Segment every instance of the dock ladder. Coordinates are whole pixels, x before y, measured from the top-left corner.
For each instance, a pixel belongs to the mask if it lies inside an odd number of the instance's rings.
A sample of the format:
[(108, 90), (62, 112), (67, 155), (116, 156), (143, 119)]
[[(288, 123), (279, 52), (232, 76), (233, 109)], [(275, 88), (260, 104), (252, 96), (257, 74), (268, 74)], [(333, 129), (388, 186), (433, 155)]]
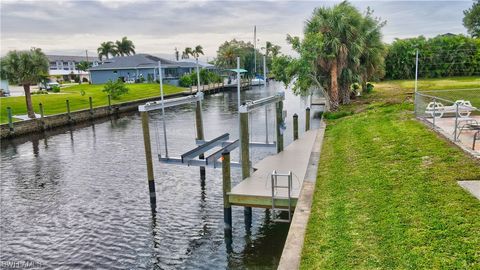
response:
[[(275, 222), (280, 222), (289, 223), (291, 222), (292, 208), (291, 200), (292, 180), (292, 172), (290, 171), (286, 174), (279, 173), (275, 170), (271, 173), (272, 205), (272, 220)], [(275, 203), (275, 199), (288, 199), (288, 210), (283, 209), (279, 208), (276, 208)], [(276, 210), (280, 212), (288, 211), (288, 219), (276, 218)], [(277, 189), (287, 189), (287, 196), (281, 196), (277, 195)], [(278, 184), (278, 177), (287, 177), (287, 185)]]

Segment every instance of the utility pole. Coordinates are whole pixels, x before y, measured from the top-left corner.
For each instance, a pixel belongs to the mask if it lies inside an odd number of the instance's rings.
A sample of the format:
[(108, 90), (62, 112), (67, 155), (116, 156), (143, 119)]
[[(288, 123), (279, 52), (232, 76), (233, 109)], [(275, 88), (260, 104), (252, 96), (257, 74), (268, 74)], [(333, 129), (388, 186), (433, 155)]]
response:
[(254, 27), (254, 75), (256, 75), (256, 24)]
[(415, 93), (417, 92), (418, 86), (418, 48), (416, 51), (415, 69)]
[[(87, 62), (89, 67), (90, 67), (89, 62), (88, 54), (88, 50), (85, 50), (86, 58), (86, 62)], [(88, 77), (88, 80), (90, 84), (91, 82), (91, 75), (89, 71), (87, 69), (89, 79)]]

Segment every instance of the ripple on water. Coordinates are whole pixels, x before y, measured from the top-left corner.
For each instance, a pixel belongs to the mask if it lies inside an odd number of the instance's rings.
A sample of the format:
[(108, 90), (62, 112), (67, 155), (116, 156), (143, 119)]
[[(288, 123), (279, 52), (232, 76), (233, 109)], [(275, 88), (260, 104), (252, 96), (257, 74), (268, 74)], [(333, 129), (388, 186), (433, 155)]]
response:
[[(227, 254), (224, 241), (223, 222), (223, 207), (221, 170), (207, 168), (207, 178), (201, 181), (198, 167), (186, 167), (154, 163), (157, 195), (157, 211), (152, 214), (149, 203), (140, 119), (135, 113), (118, 119), (103, 120), (92, 126), (64, 131), (43, 137), (9, 141), (1, 144), (1, 198), (0, 235), (2, 246), (1, 260), (28, 260), (41, 263), (47, 269), (163, 269), (274, 268), (280, 254), (288, 227), (270, 223), (264, 210), (256, 209), (253, 214), (253, 223), (250, 232), (245, 231), (243, 219), (243, 207), (233, 208), (234, 234), (232, 252)], [(229, 111), (236, 106), (236, 98), (234, 93), (228, 92), (207, 97), (203, 104), (205, 132), (207, 140), (229, 131), (233, 140), (238, 135), (237, 114)], [(195, 130), (191, 106), (184, 106), (167, 111), (170, 154), (177, 155), (194, 147)], [(255, 127), (251, 134), (254, 140), (263, 140), (263, 112), (252, 116)], [(279, 85), (272, 84), (268, 91), (246, 91), (242, 99), (254, 99), (272, 94)], [(291, 116), (295, 111), (301, 116), (301, 102), (288, 96), (285, 105)], [(252, 159), (254, 163), (275, 149), (252, 149)], [(236, 169), (232, 169), (232, 179), (237, 182), (241, 173)], [(151, 130), (153, 140), (156, 120), (152, 120)], [(158, 147), (153, 143), (154, 157), (158, 154)], [(238, 151), (233, 151), (232, 159), (238, 158)], [(269, 108), (269, 114), (273, 115), (273, 108)], [(151, 119), (158, 119), (158, 115), (153, 115)], [(273, 130), (273, 121), (268, 129)]]

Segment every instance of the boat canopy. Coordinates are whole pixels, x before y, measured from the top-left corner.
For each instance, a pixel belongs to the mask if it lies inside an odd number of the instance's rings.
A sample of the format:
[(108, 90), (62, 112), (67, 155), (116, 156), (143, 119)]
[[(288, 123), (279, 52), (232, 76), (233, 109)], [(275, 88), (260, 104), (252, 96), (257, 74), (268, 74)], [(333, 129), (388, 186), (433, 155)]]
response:
[(237, 72), (241, 73), (245, 73), (249, 71), (245, 70), (246, 69), (225, 69), (228, 71)]

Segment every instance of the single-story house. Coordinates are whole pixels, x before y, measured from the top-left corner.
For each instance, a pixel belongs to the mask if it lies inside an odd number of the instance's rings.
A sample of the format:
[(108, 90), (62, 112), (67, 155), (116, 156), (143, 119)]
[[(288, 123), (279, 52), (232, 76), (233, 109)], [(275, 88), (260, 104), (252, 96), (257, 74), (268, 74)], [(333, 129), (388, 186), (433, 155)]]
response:
[[(150, 81), (156, 81), (159, 77), (158, 64), (159, 60), (161, 63), (163, 83), (178, 85), (179, 79), (182, 75), (189, 73), (195, 70), (196, 66), (195, 60), (183, 59), (180, 61), (173, 61), (147, 54), (136, 54), (136, 55), (120, 57), (115, 57), (104, 61), (104, 63), (95, 67), (89, 68), (92, 84), (100, 84), (108, 82), (110, 80), (114, 81), (120, 79), (124, 81), (135, 81), (139, 80)], [(199, 68), (215, 69), (213, 65), (199, 61)]]

